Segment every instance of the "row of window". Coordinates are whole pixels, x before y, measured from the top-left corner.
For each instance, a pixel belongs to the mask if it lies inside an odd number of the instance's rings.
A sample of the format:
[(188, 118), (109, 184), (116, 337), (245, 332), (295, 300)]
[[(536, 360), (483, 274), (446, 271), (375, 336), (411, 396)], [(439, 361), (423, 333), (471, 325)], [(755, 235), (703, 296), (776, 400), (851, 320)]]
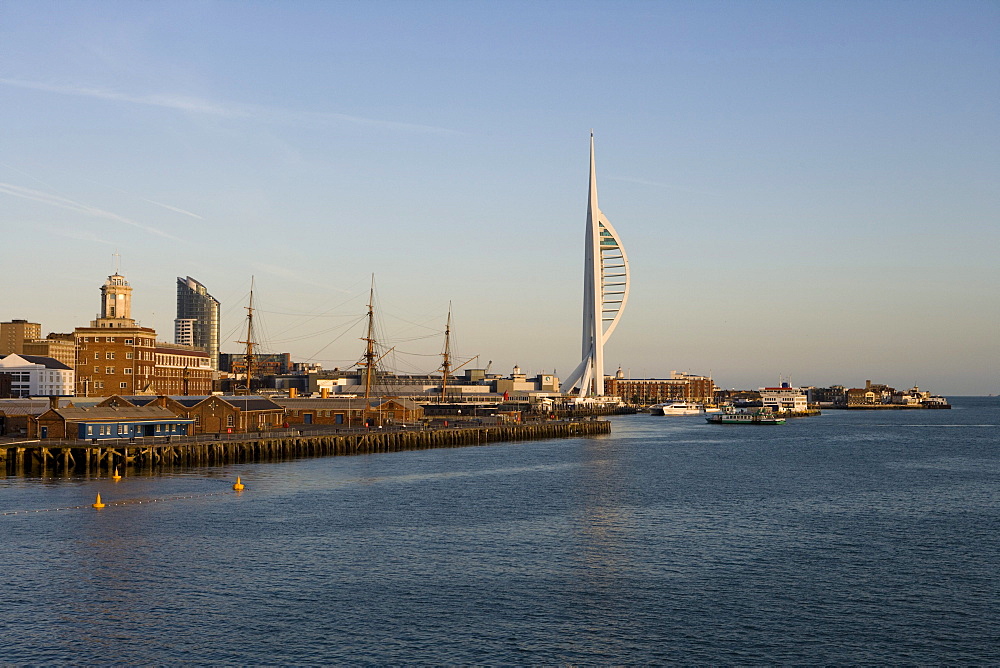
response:
[[(104, 381), (92, 381), (92, 385), (93, 389), (97, 390), (104, 389), (105, 387)], [(122, 389), (128, 389), (128, 382), (121, 382), (119, 387)], [(86, 385), (87, 381), (84, 379), (82, 382)]]
[[(122, 342), (127, 345), (153, 346), (155, 340), (141, 337), (136, 339), (117, 337), (118, 338), (122, 338)], [(97, 336), (93, 337), (85, 336), (80, 338), (82, 342), (86, 343), (91, 341), (99, 343), (103, 341), (109, 343), (113, 343), (116, 341), (116, 337), (101, 337)]]
[[(87, 430), (88, 436), (106, 436), (117, 435), (122, 436), (128, 434), (128, 426), (123, 424), (116, 425), (88, 425)], [(183, 430), (179, 429), (179, 425), (171, 424), (166, 425), (160, 424), (156, 424), (156, 431), (158, 434), (171, 433), (176, 433)]]

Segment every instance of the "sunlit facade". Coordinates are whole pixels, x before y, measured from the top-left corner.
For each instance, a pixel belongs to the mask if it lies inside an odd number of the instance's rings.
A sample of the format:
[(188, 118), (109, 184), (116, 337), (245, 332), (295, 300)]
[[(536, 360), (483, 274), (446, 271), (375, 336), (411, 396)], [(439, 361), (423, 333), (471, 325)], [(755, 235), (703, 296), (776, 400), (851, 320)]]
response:
[(619, 322), (628, 298), (630, 278), (629, 264), (625, 250), (615, 230), (598, 206), (593, 134), (591, 134), (590, 151), (590, 177), (585, 249), (582, 352), (582, 361), (562, 385), (563, 393), (575, 393), (581, 396), (604, 396), (604, 361), (603, 348)]

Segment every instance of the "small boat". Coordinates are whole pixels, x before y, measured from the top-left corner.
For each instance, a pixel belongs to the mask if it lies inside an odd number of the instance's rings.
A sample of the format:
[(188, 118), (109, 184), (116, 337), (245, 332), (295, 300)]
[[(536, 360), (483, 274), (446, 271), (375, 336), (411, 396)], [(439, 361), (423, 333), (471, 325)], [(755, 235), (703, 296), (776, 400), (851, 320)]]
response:
[(734, 409), (727, 409), (720, 413), (706, 417), (706, 422), (714, 424), (738, 424), (761, 425), (779, 425), (785, 423), (785, 418), (779, 417), (771, 412), (762, 410), (750, 411), (738, 411)]
[(703, 415), (706, 411), (705, 407), (701, 404), (689, 402), (667, 402), (650, 406), (649, 411), (652, 415), (682, 416), (691, 415)]

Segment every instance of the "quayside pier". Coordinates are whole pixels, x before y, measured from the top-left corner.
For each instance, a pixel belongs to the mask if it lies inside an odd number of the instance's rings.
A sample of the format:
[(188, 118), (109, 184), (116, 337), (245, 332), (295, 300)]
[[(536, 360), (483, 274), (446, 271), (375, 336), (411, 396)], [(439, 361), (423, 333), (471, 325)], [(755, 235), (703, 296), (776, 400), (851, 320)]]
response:
[(339, 433), (227, 434), (224, 439), (213, 434), (207, 437), (139, 439), (95, 443), (87, 441), (41, 441), (0, 444), (0, 467), (9, 475), (69, 474), (73, 473), (96, 474), (118, 470), (152, 470), (167, 467), (219, 466), (240, 463), (287, 460), (308, 457), (341, 456), (439, 448), (473, 446), (504, 442), (610, 434), (610, 422), (602, 420), (556, 421), (520, 424), (423, 429), (376, 430)]

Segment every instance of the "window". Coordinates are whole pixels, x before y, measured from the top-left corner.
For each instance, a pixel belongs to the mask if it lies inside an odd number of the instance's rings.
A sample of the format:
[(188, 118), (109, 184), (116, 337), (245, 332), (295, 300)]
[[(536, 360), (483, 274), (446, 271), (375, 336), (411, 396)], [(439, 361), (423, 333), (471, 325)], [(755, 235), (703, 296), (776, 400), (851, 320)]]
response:
[(128, 384), (126, 383), (128, 382), (121, 382), (120, 384), (120, 388), (123, 389), (127, 389)]
[(113, 367), (106, 367), (105, 373), (108, 374), (114, 374), (115, 372), (115, 368)]
[(133, 359), (133, 353), (131, 352), (126, 352), (126, 359)]
[(133, 343), (133, 339), (126, 339), (125, 338), (124, 343), (128, 345), (132, 345)]
[(133, 373), (133, 369), (131, 368), (126, 367), (125, 369), (124, 367), (124, 372), (126, 375), (130, 375)]
[(234, 420), (234, 416), (231, 414), (227, 416), (227, 427), (233, 427), (235, 424)]
[(106, 352), (106, 359), (113, 359), (116, 357), (115, 356), (114, 352), (109, 352)]
[(94, 358), (96, 359), (100, 359), (100, 356), (99, 352), (95, 352), (94, 354)]

